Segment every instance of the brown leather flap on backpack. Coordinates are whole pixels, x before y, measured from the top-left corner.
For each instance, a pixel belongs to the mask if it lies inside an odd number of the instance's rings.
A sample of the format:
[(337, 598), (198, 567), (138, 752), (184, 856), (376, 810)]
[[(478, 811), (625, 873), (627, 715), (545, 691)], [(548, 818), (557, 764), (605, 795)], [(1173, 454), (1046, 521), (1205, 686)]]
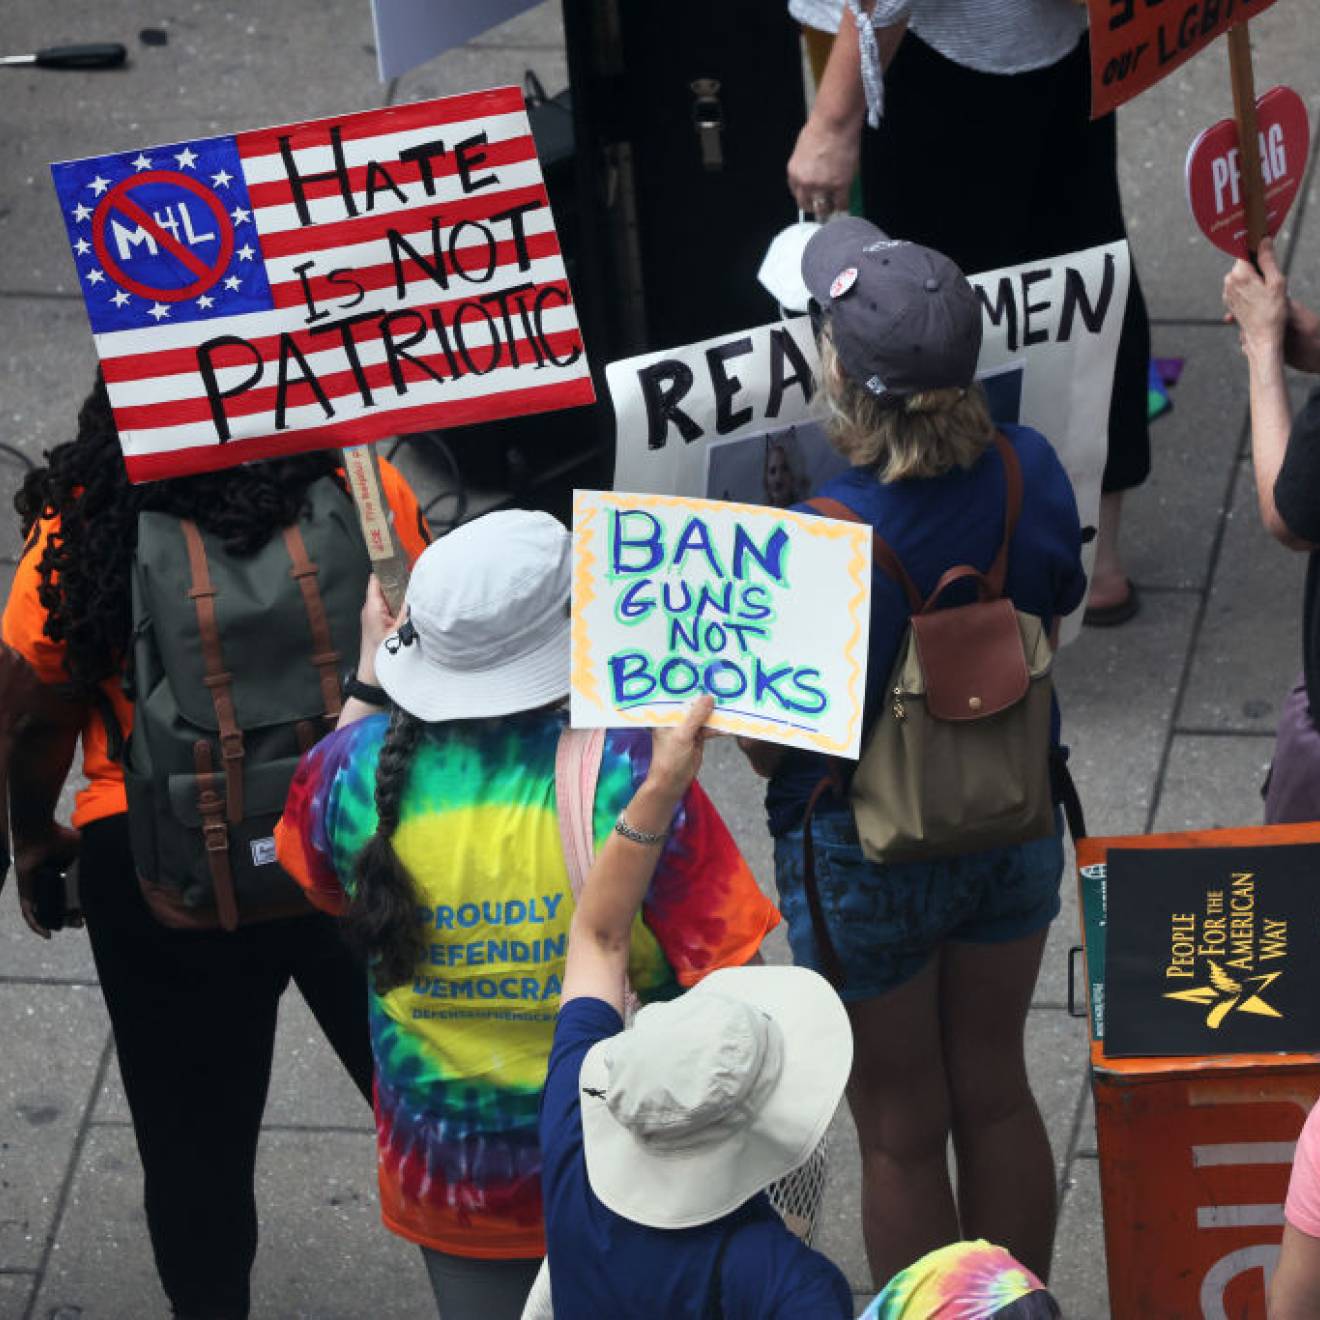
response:
[(925, 678), (927, 711), (936, 718), (948, 721), (974, 720), (997, 714), (1026, 697), (1030, 678), (1016, 611), (1011, 601), (1003, 598), (913, 616), (910, 621)]

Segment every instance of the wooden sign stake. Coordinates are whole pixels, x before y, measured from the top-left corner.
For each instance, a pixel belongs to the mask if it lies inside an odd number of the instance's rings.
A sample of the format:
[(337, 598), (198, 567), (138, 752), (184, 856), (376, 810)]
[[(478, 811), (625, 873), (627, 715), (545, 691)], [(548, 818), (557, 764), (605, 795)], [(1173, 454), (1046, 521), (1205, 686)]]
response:
[(1266, 210), (1264, 184), (1260, 156), (1253, 69), (1248, 23), (1242, 22), (1229, 29), (1227, 36), (1235, 120), (1238, 132), (1240, 176), (1243, 188), (1248, 250), (1254, 261), (1260, 243), (1266, 234)]
[(374, 444), (368, 443), (342, 449), (343, 463), (373, 567), (391, 611), (396, 616), (402, 606), (409, 573), (408, 565), (392, 526), (389, 509), (382, 496), (379, 464)]

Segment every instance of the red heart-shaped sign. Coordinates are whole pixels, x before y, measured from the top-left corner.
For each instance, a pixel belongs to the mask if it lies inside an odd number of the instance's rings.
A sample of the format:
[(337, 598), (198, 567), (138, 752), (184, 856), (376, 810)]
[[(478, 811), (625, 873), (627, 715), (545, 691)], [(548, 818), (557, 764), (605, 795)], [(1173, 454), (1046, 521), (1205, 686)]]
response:
[[(1237, 126), (1233, 119), (1226, 119), (1205, 130), (1190, 147), (1186, 167), (1189, 202), (1198, 225), (1212, 243), (1234, 257), (1247, 257), (1245, 206)], [(1271, 89), (1257, 101), (1260, 157), (1265, 188), (1266, 231), (1271, 236), (1277, 233), (1298, 191), (1307, 164), (1309, 147), (1309, 119), (1304, 101), (1294, 90), (1282, 86)]]

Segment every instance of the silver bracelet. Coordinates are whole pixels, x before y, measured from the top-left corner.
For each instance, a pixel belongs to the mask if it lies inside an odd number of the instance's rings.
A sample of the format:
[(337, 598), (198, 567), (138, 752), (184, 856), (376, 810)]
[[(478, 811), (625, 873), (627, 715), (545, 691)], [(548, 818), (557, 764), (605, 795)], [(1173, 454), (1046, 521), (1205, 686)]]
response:
[(621, 812), (614, 825), (615, 832), (620, 835), (639, 845), (652, 846), (664, 843), (670, 831), (666, 830), (656, 833), (639, 830), (627, 822), (624, 816)]

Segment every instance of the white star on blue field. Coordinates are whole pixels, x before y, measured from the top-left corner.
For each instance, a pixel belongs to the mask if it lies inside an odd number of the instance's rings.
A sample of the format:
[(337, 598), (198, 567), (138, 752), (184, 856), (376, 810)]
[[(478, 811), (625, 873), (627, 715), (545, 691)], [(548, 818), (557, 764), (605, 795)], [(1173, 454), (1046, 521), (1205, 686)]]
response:
[(52, 176), (94, 333), (102, 333), (197, 321), (271, 310), (273, 301), (234, 137), (215, 137), (51, 165)]

